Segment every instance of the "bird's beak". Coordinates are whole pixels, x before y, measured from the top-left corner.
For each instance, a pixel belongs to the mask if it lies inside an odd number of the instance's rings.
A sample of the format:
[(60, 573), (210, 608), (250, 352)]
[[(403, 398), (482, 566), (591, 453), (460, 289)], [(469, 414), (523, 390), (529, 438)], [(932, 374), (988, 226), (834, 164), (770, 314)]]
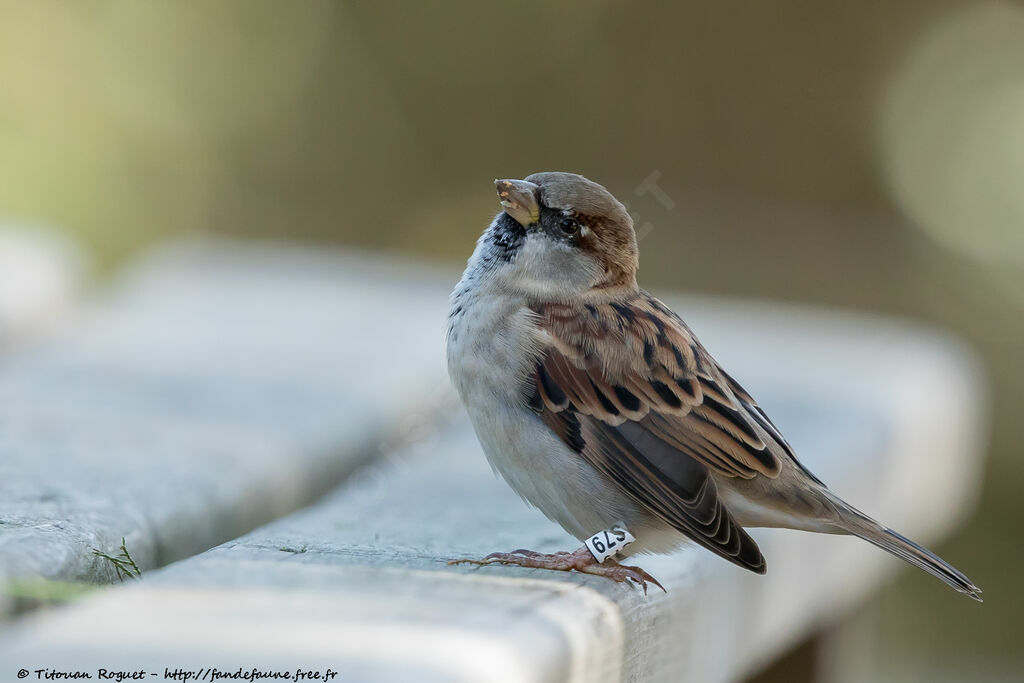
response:
[(540, 186), (525, 180), (494, 180), (501, 205), (506, 213), (524, 227), (526, 227), (539, 221), (540, 216), (539, 195)]

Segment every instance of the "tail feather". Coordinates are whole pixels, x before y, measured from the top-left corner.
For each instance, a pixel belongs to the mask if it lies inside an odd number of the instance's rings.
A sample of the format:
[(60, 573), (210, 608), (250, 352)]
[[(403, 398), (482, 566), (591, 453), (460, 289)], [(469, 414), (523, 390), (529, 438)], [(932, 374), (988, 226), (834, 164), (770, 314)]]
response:
[(841, 512), (838, 524), (849, 533), (857, 536), (931, 574), (957, 591), (966, 595), (982, 603), (981, 590), (966, 576), (932, 552), (889, 528), (885, 527), (837, 498), (832, 498)]

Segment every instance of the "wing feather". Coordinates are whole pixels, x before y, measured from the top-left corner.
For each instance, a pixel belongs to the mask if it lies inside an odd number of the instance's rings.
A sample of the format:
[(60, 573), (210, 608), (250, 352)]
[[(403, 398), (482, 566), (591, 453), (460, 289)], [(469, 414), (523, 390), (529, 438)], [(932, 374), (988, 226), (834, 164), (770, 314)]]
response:
[(778, 477), (784, 461), (791, 460), (800, 467), (787, 443), (745, 390), (719, 367), (683, 322), (664, 305), (642, 291), (630, 301), (579, 307), (551, 304), (534, 307), (546, 346), (537, 363), (532, 404), (546, 424), (569, 446), (614, 481), (638, 503), (703, 546), (745, 568), (762, 573), (766, 565), (755, 543), (737, 523), (720, 498), (715, 477), (743, 478)]

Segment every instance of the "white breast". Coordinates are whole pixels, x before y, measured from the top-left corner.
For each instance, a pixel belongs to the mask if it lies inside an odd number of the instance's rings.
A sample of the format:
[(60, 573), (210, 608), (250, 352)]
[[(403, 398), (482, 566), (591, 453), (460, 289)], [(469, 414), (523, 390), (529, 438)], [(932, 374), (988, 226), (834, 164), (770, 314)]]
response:
[(537, 331), (535, 317), (523, 301), (491, 288), (486, 280), (482, 282), (465, 277), (452, 296), (448, 350), (449, 374), (467, 409), (472, 424), (489, 462), (516, 492), (579, 540), (616, 524), (626, 524), (638, 539), (635, 550), (654, 549), (650, 546), (677, 545), (682, 537), (676, 532), (666, 537), (664, 525), (654, 520), (578, 454), (570, 450), (538, 417), (528, 405), (532, 377), (537, 360)]

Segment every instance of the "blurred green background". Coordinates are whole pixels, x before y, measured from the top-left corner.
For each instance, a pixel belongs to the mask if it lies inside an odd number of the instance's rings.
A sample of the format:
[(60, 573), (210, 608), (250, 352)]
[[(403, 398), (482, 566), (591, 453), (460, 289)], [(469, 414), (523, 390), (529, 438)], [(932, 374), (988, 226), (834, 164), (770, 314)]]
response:
[[(1021, 540), (1024, 368), (1024, 7), (1020, 3), (923, 0), (844, 2), (516, 3), (222, 2), (35, 2), (0, 1), (0, 212), (4, 218), (64, 230), (91, 250), (106, 271), (146, 245), (175, 235), (209, 232), (391, 248), (458, 266), (496, 207), (490, 180), (545, 170), (573, 170), (602, 182), (629, 205), (643, 236), (641, 281), (646, 286), (770, 298), (899, 314), (951, 329), (975, 346), (988, 364), (993, 386), (991, 451), (984, 495), (972, 524), (940, 550), (986, 590), (984, 607), (940, 593), (924, 573), (907, 571), (879, 599), (876, 616), (885, 639), (876, 666), (878, 680), (1014, 679), (1024, 657), (1016, 627)], [(641, 190), (646, 180), (664, 194)]]

